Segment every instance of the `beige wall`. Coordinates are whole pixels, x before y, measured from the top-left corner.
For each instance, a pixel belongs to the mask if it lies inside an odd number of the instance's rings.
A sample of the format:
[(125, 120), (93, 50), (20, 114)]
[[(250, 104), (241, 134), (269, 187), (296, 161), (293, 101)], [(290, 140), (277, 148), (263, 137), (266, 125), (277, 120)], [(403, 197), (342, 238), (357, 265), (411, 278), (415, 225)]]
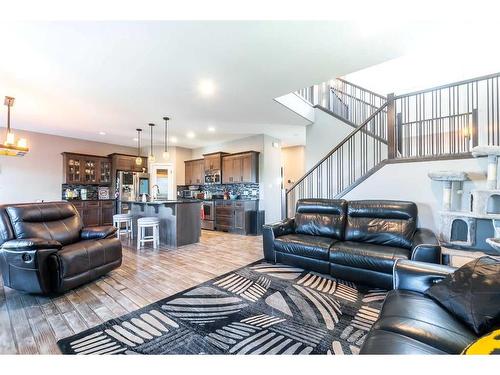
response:
[(301, 177), (305, 174), (305, 146), (293, 146), (291, 147), (285, 147), (281, 149), (282, 153), (282, 162), (284, 177), (284, 187), (288, 189)]
[[(135, 154), (135, 148), (121, 146), (105, 143), (86, 141), (70, 138), (17, 130), (14, 134), (27, 138), (31, 150), (25, 157), (12, 157), (0, 156), (0, 204), (20, 202), (31, 202), (37, 200), (61, 200), (61, 185), (63, 181), (63, 170), (61, 153), (65, 151), (105, 156), (114, 152)], [(5, 128), (0, 128), (0, 139), (4, 140)]]

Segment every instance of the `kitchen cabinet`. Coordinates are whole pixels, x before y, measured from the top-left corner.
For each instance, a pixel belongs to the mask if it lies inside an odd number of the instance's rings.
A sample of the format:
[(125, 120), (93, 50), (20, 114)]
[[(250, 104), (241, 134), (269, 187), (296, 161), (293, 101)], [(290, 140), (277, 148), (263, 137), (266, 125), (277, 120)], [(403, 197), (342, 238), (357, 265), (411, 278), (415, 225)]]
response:
[(113, 223), (114, 206), (115, 202), (111, 200), (105, 200), (103, 201), (73, 201), (71, 202), (75, 207), (79, 213), (85, 227), (99, 226), (106, 225), (112, 225)]
[(91, 155), (68, 153), (64, 152), (63, 154), (63, 183), (70, 184), (98, 184), (107, 185), (111, 183), (111, 160), (108, 158), (99, 156)]
[(205, 170), (204, 167), (204, 159), (193, 160), (185, 161), (185, 185), (200, 185), (204, 183)]
[(109, 155), (112, 164), (113, 170), (118, 171), (123, 171), (142, 172), (147, 173), (148, 160), (146, 157), (142, 157), (142, 164), (137, 166), (136, 161), (137, 156), (133, 155), (121, 154), (114, 153), (114, 154)]
[(247, 152), (223, 156), (222, 159), (222, 181), (227, 184), (234, 183), (258, 183), (258, 157), (259, 153), (254, 151)]
[(216, 230), (247, 235), (249, 231), (249, 223), (247, 219), (248, 215), (247, 214), (248, 211), (258, 211), (258, 201), (254, 200), (217, 200), (215, 206), (215, 216), (216, 220), (215, 225)]
[(205, 154), (203, 155), (204, 159), (204, 170), (207, 171), (214, 171), (219, 170), (219, 172), (222, 168), (222, 156), (227, 155), (229, 154), (221, 152), (217, 152), (215, 153)]

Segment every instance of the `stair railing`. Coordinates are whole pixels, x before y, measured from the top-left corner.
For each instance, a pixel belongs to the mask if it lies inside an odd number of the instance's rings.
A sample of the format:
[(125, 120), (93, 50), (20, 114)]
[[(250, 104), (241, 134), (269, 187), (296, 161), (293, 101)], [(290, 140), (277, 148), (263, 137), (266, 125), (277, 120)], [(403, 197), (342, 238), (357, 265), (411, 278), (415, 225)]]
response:
[(313, 167), (285, 193), (285, 212), (288, 217), (295, 215), (295, 207), (298, 200), (304, 198), (336, 198), (345, 193), (353, 184), (361, 179), (388, 157), (387, 134), (387, 101), (377, 109), (359, 126), (348, 135), (331, 151)]
[(374, 92), (340, 78), (312, 86), (296, 91), (295, 94), (313, 106), (319, 107), (328, 111), (354, 125), (359, 125), (364, 122), (367, 118), (385, 103), (387, 99), (383, 96)]
[(401, 95), (394, 97), (394, 118), (390, 117), (389, 122), (394, 124), (396, 135), (396, 149), (393, 157), (400, 158), (427, 158), (468, 154), (475, 145), (500, 145), (500, 73), (489, 75)]

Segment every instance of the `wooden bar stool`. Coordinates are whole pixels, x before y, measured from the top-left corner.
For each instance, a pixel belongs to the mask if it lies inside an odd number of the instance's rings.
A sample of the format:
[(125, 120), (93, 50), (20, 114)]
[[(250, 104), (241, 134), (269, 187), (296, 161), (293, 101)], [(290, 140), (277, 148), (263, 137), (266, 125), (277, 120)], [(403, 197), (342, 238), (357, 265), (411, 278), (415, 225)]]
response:
[[(157, 249), (160, 243), (159, 235), (159, 231), (160, 221), (157, 217), (144, 217), (138, 219), (137, 224), (137, 250), (146, 242), (153, 242), (153, 248)], [(148, 228), (152, 228), (152, 235), (146, 235), (146, 231)]]
[[(128, 214), (116, 214), (114, 215), (113, 216), (113, 226), (117, 228), (118, 228), (117, 232), (117, 239), (118, 237), (119, 239), (122, 234), (126, 234), (128, 239), (133, 239), (133, 220), (132, 215)], [(125, 229), (122, 228), (123, 223), (125, 225)]]

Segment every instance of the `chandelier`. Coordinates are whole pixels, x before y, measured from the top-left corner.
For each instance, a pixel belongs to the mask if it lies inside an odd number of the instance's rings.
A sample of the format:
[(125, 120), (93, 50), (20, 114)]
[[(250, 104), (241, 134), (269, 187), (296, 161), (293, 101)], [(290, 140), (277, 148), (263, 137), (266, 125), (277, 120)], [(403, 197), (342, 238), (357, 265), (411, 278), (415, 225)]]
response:
[(10, 122), (10, 108), (14, 105), (15, 98), (6, 96), (4, 101), (4, 105), (8, 106), (7, 117), (7, 132), (5, 141), (0, 145), (0, 156), (23, 156), (30, 151), (27, 145), (27, 140), (24, 138), (20, 138), (16, 143), (16, 138), (14, 134), (11, 129)]

